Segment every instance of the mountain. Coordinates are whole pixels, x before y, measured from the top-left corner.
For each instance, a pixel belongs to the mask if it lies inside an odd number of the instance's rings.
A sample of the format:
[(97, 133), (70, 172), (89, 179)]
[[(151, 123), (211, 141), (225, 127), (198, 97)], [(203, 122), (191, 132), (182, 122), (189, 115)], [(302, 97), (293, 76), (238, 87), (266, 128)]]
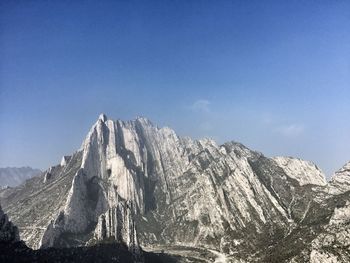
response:
[(2, 186), (3, 187), (10, 186), (12, 187), (17, 186), (24, 182), (26, 180), (34, 176), (40, 175), (41, 171), (38, 169), (34, 169), (30, 167), (19, 167), (21, 168), (13, 167), (7, 167), (5, 168), (0, 168), (0, 187)]
[(18, 228), (12, 224), (12, 222), (8, 220), (8, 218), (6, 214), (5, 214), (0, 205), (0, 242), (7, 242), (11, 243), (18, 242), (19, 240), (19, 235)]
[(70, 247), (97, 244), (104, 240), (115, 240), (126, 245), (134, 255), (139, 255), (142, 247), (150, 251), (163, 251), (187, 257), (191, 256), (203, 261), (203, 256), (229, 262), (326, 262), (324, 258), (332, 258), (334, 262), (347, 262), (350, 258), (349, 248), (350, 236), (349, 228), (350, 176), (348, 165), (335, 174), (330, 182), (326, 182), (324, 174), (313, 163), (290, 157), (269, 158), (236, 142), (228, 142), (220, 146), (210, 139), (195, 140), (185, 137), (180, 137), (169, 127), (159, 128), (143, 117), (128, 121), (112, 121), (102, 114), (84, 139), (81, 148), (58, 165), (51, 167), (39, 177), (34, 177), (21, 186), (11, 189), (5, 189), (0, 192), (0, 199), (5, 210), (19, 228), (21, 236), (31, 248)]
[(176, 263), (176, 257), (170, 256), (163, 254), (159, 254), (144, 252), (142, 254), (142, 258), (135, 258), (125, 245), (109, 241), (98, 244), (93, 246), (85, 247), (57, 248), (53, 248), (34, 250), (27, 247), (24, 242), (20, 240), (18, 230), (16, 226), (14, 226), (0, 206), (0, 262), (51, 262), (55, 262), (59, 263), (64, 262), (81, 262), (81, 261), (94, 263), (97, 262), (101, 262), (132, 263), (136, 261), (140, 261), (146, 263)]

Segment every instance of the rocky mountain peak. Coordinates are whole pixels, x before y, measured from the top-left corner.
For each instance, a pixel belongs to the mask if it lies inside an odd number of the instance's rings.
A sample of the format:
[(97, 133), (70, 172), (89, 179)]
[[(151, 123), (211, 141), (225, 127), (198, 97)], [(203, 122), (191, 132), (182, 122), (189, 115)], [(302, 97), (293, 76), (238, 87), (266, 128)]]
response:
[[(34, 179), (21, 188), (8, 190), (0, 195), (10, 214), (22, 231), (24, 239), (33, 247), (68, 246), (79, 246), (112, 239), (124, 244), (134, 253), (139, 253), (139, 246), (153, 247), (169, 245), (173, 246), (204, 247), (240, 259), (248, 258), (248, 262), (270, 262), (267, 257), (275, 251), (265, 252), (266, 247), (271, 250), (288, 241), (303, 240), (303, 248), (313, 240), (319, 228), (312, 226), (328, 226), (336, 207), (336, 213), (331, 222), (348, 222), (346, 199), (347, 195), (342, 178), (349, 178), (346, 166), (335, 176), (333, 182), (327, 184), (323, 173), (313, 163), (290, 157), (269, 158), (236, 142), (230, 142), (219, 145), (212, 139), (193, 140), (187, 137), (181, 137), (168, 127), (159, 128), (143, 117), (130, 121), (114, 120), (100, 117), (90, 130), (83, 143), (81, 149), (73, 154), (65, 164), (52, 167), (45, 178)], [(300, 236), (299, 231), (311, 228), (310, 232)], [(300, 246), (295, 246), (293, 253), (300, 254)], [(258, 251), (251, 256), (251, 250)]]
[(309, 184), (314, 185), (319, 185), (323, 186), (327, 184), (326, 178), (324, 174), (314, 163), (296, 158), (290, 157), (277, 157), (273, 158), (277, 163), (281, 166), (288, 176), (298, 181), (299, 185), (305, 185)]
[(152, 122), (146, 117), (142, 116), (137, 116), (135, 120), (135, 121), (139, 121), (137, 122), (147, 125), (154, 126)]
[(71, 157), (72, 156), (63, 156), (60, 163), (61, 166), (66, 166), (69, 161)]
[(336, 193), (350, 191), (350, 162), (347, 162), (343, 167), (336, 172), (335, 172), (331, 178), (330, 185), (332, 189), (332, 191)]
[(335, 173), (335, 176), (342, 174), (350, 176), (350, 162), (347, 162), (344, 166)]
[(98, 120), (101, 120), (103, 122), (107, 121), (107, 117), (103, 112), (101, 115), (100, 113)]

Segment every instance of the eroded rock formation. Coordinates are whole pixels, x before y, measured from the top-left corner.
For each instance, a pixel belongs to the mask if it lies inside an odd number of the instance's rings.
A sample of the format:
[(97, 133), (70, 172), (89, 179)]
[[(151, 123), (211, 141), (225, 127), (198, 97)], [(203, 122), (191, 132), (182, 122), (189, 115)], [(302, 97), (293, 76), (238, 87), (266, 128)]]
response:
[(80, 149), (62, 164), (51, 168), (43, 178), (31, 179), (22, 187), (3, 190), (0, 195), (6, 209), (18, 226), (24, 239), (33, 247), (66, 246), (78, 246), (110, 239), (126, 244), (136, 254), (139, 246), (178, 245), (193, 247), (199, 246), (220, 251), (238, 260), (270, 262), (272, 258), (281, 260), (275, 262), (304, 259), (311, 262), (325, 251), (318, 245), (326, 233), (339, 230), (339, 235), (345, 239), (344, 247), (339, 248), (340, 254), (346, 247), (348, 236), (342, 229), (348, 226), (347, 216), (350, 185), (348, 165), (335, 174), (331, 182), (327, 183), (323, 174), (313, 163), (289, 157), (269, 158), (236, 142), (230, 142), (220, 145), (209, 139), (195, 140), (180, 137), (170, 128), (159, 128), (143, 117), (132, 121), (111, 121), (102, 114), (89, 132)]

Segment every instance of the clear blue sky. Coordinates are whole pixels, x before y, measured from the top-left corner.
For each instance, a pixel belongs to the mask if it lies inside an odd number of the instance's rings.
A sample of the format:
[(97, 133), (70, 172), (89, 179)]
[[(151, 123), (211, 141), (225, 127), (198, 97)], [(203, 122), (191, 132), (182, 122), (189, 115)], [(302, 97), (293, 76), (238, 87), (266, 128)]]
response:
[(101, 112), (105, 112), (112, 119), (130, 119), (142, 114), (160, 126), (169, 125), (180, 134), (195, 137), (212, 137), (220, 143), (230, 140), (238, 141), (269, 156), (286, 155), (312, 160), (329, 175), (350, 159), (350, 0), (301, 1), (90, 1), (12, 1), (2, 0), (0, 7), (0, 166), (17, 166), (28, 165), (44, 169), (59, 162), (61, 156), (79, 148), (84, 137)]

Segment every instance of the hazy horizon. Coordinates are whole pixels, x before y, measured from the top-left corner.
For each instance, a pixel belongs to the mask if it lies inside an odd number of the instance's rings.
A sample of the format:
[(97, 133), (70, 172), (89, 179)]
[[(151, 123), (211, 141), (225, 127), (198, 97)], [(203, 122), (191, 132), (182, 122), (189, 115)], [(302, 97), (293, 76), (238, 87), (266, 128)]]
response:
[(70, 154), (79, 148), (91, 126), (103, 111), (110, 119), (128, 120), (143, 115), (159, 126), (169, 126), (181, 136), (189, 136), (194, 138), (211, 137), (219, 143), (235, 140), (268, 156), (292, 156), (312, 161), (329, 176), (350, 160), (350, 124), (348, 118), (350, 111), (350, 1), (301, 2), (297, 1), (252, 1), (248, 3), (241, 1), (199, 2), (185, 1), (163, 2), (159, 1), (133, 2), (104, 1), (100, 3), (89, 1), (66, 2), (58, 1), (45, 1), (19, 2), (1, 1), (0, 9), (0, 167), (23, 166), (44, 169), (59, 163), (62, 156)]

